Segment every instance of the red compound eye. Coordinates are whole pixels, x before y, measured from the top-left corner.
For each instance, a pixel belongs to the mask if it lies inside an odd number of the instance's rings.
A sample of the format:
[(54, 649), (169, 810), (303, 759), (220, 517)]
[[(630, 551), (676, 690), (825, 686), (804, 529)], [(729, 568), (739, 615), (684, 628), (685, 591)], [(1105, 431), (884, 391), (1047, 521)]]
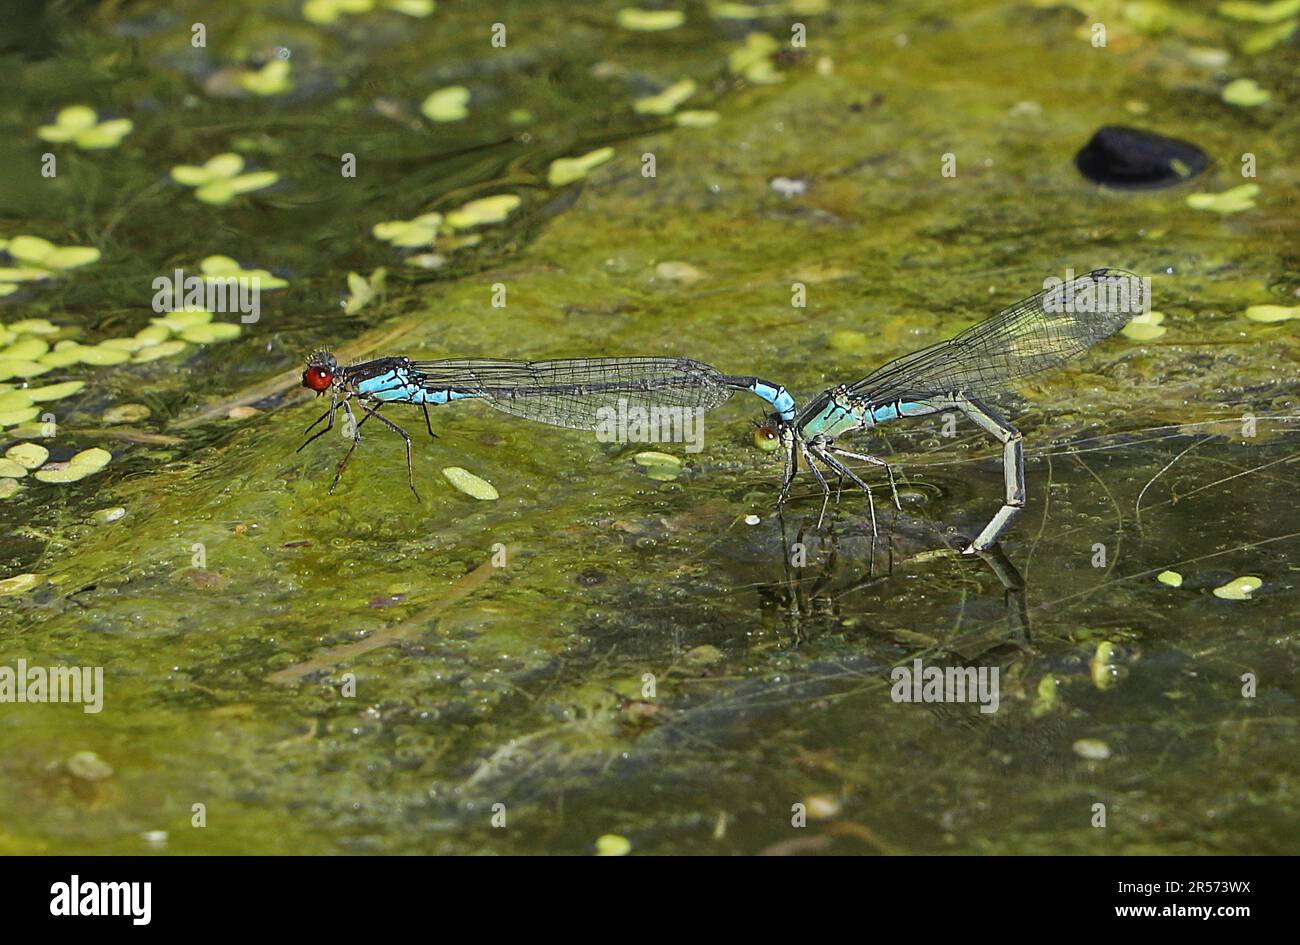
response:
[(333, 375), (329, 372), (318, 367), (309, 367), (304, 370), (302, 378), (302, 385), (319, 393), (328, 390), (332, 383)]

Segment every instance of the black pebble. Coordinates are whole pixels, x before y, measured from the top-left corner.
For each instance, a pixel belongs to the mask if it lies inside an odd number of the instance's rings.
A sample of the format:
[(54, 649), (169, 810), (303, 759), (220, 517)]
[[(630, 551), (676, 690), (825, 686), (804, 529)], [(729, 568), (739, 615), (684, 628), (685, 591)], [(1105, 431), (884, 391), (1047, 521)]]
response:
[[(1107, 126), (1098, 130), (1075, 157), (1075, 165), (1087, 179), (1102, 185), (1119, 189), (1152, 189), (1173, 186), (1200, 174), (1209, 163), (1206, 153), (1191, 143), (1128, 127)], [(1176, 170), (1175, 162), (1182, 165)]]

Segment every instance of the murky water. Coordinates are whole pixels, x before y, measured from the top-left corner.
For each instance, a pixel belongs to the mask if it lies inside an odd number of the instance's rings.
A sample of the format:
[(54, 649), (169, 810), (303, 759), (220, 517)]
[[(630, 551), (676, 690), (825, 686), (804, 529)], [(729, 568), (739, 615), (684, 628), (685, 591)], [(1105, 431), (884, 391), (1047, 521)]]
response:
[[(15, 852), (700, 852), (1295, 852), (1297, 703), (1297, 322), (1248, 319), (1251, 306), (1297, 306), (1296, 34), (1192, 4), (826, 6), (805, 0), (764, 7), (688, 4), (683, 22), (618, 14), (621, 5), (385, 4), (330, 20), (330, 4), (114, 4), (73, 22), (53, 12), (5, 41), (0, 234), (99, 250), (92, 262), (11, 241), (1, 364), (64, 352), (82, 359), (0, 381), (0, 396), (76, 380), (85, 386), (24, 408), (0, 399), (5, 441), (50, 450), (0, 503), (0, 665), (103, 667), (102, 712), (70, 704), (0, 704), (0, 849)], [(897, 463), (901, 510), (873, 475), (880, 531), (873, 543), (864, 496), (845, 491), (818, 529), (819, 492), (804, 478), (782, 519), (774, 514), (780, 461), (753, 446), (754, 400), (709, 413), (702, 452), (658, 444), (686, 461), (675, 479), (633, 461), (639, 450), (461, 405), (433, 410), (434, 441), (417, 411), (387, 411), (415, 435), (416, 503), (398, 437), (371, 428), (334, 494), (327, 488), (348, 441), (334, 433), (295, 453), (319, 408), (296, 384), (304, 353), (326, 343), (348, 356), (681, 354), (782, 381), (801, 399), (959, 329), (1063, 275), (1099, 265), (1151, 275), (1158, 324), (1108, 340), (1077, 367), (1036, 381), (1002, 403), (1026, 435), (1030, 503), (997, 557), (963, 558), (947, 550), (993, 515), (1003, 486), (996, 445), (969, 426), (928, 417), (854, 442)], [(1106, 192), (1079, 177), (1072, 155), (1103, 124), (1130, 124), (1196, 143), (1211, 156), (1209, 171), (1170, 190)], [(175, 319), (149, 337), (156, 280), (216, 255), (285, 280), (226, 338)], [(891, 670), (927, 666), (998, 670), (998, 705), (900, 702)], [(69, 104), (132, 123), (113, 147), (114, 126), (37, 136)], [(1189, 193), (1219, 194), (1251, 181), (1260, 193), (1232, 213), (1190, 207)], [(481, 502), (455, 490), (438, 471), (452, 465), (493, 482), (501, 498)], [(78, 480), (56, 464), (99, 448), (112, 460)], [(1221, 90), (1246, 77), (1271, 96), (1257, 105), (1224, 101)], [(476, 201), (506, 194), (520, 199), (496, 221)], [(206, 168), (206, 203), (174, 167)], [(225, 177), (204, 162), (228, 152), (245, 160)]]

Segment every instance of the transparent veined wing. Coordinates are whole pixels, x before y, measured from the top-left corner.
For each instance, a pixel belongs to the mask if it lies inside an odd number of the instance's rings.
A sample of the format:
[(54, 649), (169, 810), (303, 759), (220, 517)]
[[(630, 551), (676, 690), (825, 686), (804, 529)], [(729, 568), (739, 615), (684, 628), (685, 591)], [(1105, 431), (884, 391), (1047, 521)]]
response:
[(1064, 365), (1120, 329), (1132, 316), (1149, 308), (1145, 283), (1132, 273), (1117, 269), (1098, 269), (1061, 284), (1050, 286), (949, 339), (894, 360), (849, 387), (850, 393), (876, 404), (959, 391), (974, 396), (991, 395), (1005, 390), (1020, 379)]
[(727, 401), (737, 388), (727, 382), (727, 377), (706, 363), (684, 358), (660, 357), (630, 357), (622, 358), (592, 358), (522, 361), (488, 359), (455, 359), (411, 362), (411, 368), (426, 390), (451, 390), (477, 397), (495, 409), (525, 419), (573, 429), (596, 430), (606, 409), (660, 408), (710, 409)]

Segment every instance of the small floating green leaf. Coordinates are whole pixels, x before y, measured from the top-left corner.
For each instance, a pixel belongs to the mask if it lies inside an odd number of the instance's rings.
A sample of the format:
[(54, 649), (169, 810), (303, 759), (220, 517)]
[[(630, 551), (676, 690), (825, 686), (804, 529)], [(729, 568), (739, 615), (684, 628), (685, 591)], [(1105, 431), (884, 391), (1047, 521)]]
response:
[(1245, 317), (1251, 320), (1264, 323), (1275, 323), (1300, 318), (1300, 306), (1289, 307), (1270, 304), (1249, 306), (1245, 312)]
[(1253, 576), (1241, 576), (1232, 581), (1213, 590), (1214, 596), (1227, 600), (1247, 600), (1251, 599), (1252, 592), (1261, 587), (1263, 583), (1260, 578)]
[(110, 366), (120, 364), (131, 360), (131, 353), (100, 344), (92, 346), (80, 346), (78, 350), (79, 358), (83, 363), (96, 366)]
[(656, 95), (636, 100), (633, 105), (635, 111), (639, 114), (662, 116), (670, 114), (694, 94), (697, 88), (696, 81), (684, 78)]
[(54, 248), (42, 261), (42, 265), (57, 270), (63, 271), (93, 263), (101, 259), (101, 253), (97, 248), (89, 247), (68, 246)]
[(46, 363), (44, 359), (40, 362), (0, 357), (0, 382), (14, 377), (27, 378), (38, 376), (51, 370), (53, 366)]
[(563, 186), (585, 177), (591, 170), (612, 158), (615, 153), (613, 147), (603, 147), (578, 157), (558, 159), (552, 162), (548, 170), (548, 183), (552, 186)]
[(149, 407), (143, 404), (135, 403), (129, 403), (112, 407), (105, 411), (102, 418), (104, 423), (110, 425), (138, 422), (148, 418), (152, 413)]
[(1178, 588), (1182, 586), (1184, 579), (1180, 573), (1170, 570), (1165, 570), (1156, 575), (1156, 580), (1171, 587)]
[(97, 114), (92, 108), (82, 105), (67, 106), (59, 112), (53, 124), (39, 127), (36, 134), (43, 140), (55, 143), (70, 142), (83, 149), (90, 150), (116, 147), (134, 126), (129, 119), (118, 119), (100, 122)]
[(386, 221), (374, 225), (371, 232), (377, 239), (402, 248), (412, 248), (426, 246), (433, 242), (444, 219), (442, 214), (434, 212), (420, 215), (408, 221)]
[(729, 70), (756, 84), (771, 84), (784, 81), (784, 76), (775, 70), (771, 57), (780, 48), (777, 40), (767, 34), (755, 32), (748, 35), (743, 46), (735, 50), (729, 55), (728, 64)]
[(39, 319), (26, 319), (14, 322), (7, 327), (12, 331), (19, 334), (35, 334), (39, 335), (54, 334), (58, 332), (60, 328), (47, 320)]
[(69, 381), (66, 382), (28, 389), (24, 392), (33, 402), (44, 402), (62, 399), (77, 393), (85, 387), (85, 381)]
[(39, 415), (40, 409), (34, 406), (25, 408), (21, 408), (5, 411), (0, 411), (0, 426), (11, 426), (25, 422), (33, 419)]
[(133, 359), (133, 363), (143, 363), (179, 354), (185, 350), (188, 346), (186, 342), (179, 340), (173, 340), (145, 348), (135, 355)]
[(669, 30), (681, 26), (685, 21), (685, 14), (678, 10), (649, 10), (634, 8), (626, 8), (619, 11), (616, 16), (616, 21), (620, 27), (628, 30), (649, 32)]
[(1292, 20), (1267, 26), (1255, 31), (1241, 40), (1239, 44), (1242, 51), (1248, 55), (1258, 55), (1288, 40), (1300, 25), (1300, 20)]
[(0, 393), (0, 413), (21, 409), (25, 409), (32, 406), (33, 400), (27, 390), (13, 390)]
[(11, 497), (19, 492), (21, 488), (20, 484), (16, 478), (0, 478), (0, 500), (6, 499)]
[(49, 456), (49, 451), (43, 446), (33, 443), (21, 443), (12, 447), (5, 452), (5, 458), (19, 464), (29, 470), (38, 468), (45, 463)]
[(596, 856), (624, 856), (631, 852), (632, 847), (630, 841), (621, 835), (605, 834), (596, 839)]
[(468, 117), (468, 104), (470, 100), (470, 91), (462, 86), (451, 86), (433, 92), (424, 101), (420, 107), (421, 113), (430, 120), (439, 123), (459, 121)]
[(239, 336), (242, 330), (239, 324), (227, 322), (213, 322), (191, 326), (179, 332), (179, 337), (186, 341), (201, 344), (206, 344), (230, 340)]
[(21, 593), (43, 582), (44, 578), (38, 574), (30, 573), (22, 573), (0, 581), (0, 595), (9, 595)]
[(273, 59), (257, 70), (247, 70), (239, 77), (239, 84), (247, 91), (260, 96), (272, 96), (292, 90), (293, 85), (290, 75), (291, 68), (288, 60), (280, 59)]
[(1223, 214), (1240, 212), (1255, 207), (1254, 198), (1260, 193), (1260, 187), (1253, 183), (1246, 183), (1219, 194), (1205, 193), (1189, 194), (1186, 198), (1187, 205), (1195, 209), (1202, 209)]
[(1091, 738), (1075, 740), (1072, 747), (1074, 752), (1084, 758), (1091, 760), (1105, 760), (1111, 756), (1111, 750), (1107, 743), (1099, 739)]
[(1224, 102), (1242, 107), (1256, 107), (1264, 104), (1271, 100), (1272, 96), (1270, 92), (1260, 87), (1254, 79), (1246, 78), (1241, 78), (1228, 83), (1221, 92), (1221, 96)]
[(26, 337), (17, 341), (0, 353), (0, 357), (7, 359), (35, 361), (49, 350), (49, 344), (44, 339), (36, 337)]
[(499, 498), (499, 494), (495, 487), (489, 482), (460, 467), (448, 467), (441, 470), (444, 476), (454, 488), (474, 498), (484, 501), (491, 501)]
[(1162, 324), (1166, 316), (1158, 310), (1135, 315), (1122, 330), (1123, 334), (1132, 340), (1142, 342), (1154, 340), (1162, 336), (1167, 332), (1167, 328)]
[(504, 194), (474, 200), (447, 214), (446, 219), (447, 224), (456, 229), (467, 229), (478, 225), (503, 222), (522, 202), (520, 196), (509, 194)]
[(711, 110), (684, 110), (676, 114), (675, 119), (678, 126), (689, 128), (709, 128), (717, 124), (720, 119), (719, 113)]
[(1240, 21), (1260, 23), (1274, 23), (1288, 18), (1300, 13), (1300, 0), (1277, 0), (1271, 3), (1244, 2), (1246, 0), (1229, 0), (1219, 5), (1218, 12), (1225, 17)]
[(9, 479), (17, 479), (27, 476), (28, 468), (8, 458), (0, 458), (0, 478)]
[(645, 467), (656, 466), (670, 466), (679, 467), (683, 466), (683, 461), (675, 455), (654, 451), (641, 451), (634, 456), (634, 462), (639, 466)]
[(33, 473), (35, 479), (49, 483), (66, 483), (78, 481), (102, 470), (112, 458), (109, 451), (99, 448), (92, 448), (80, 452), (64, 463), (52, 463)]
[(1054, 677), (1049, 674), (1041, 678), (1036, 689), (1036, 698), (1030, 713), (1036, 717), (1041, 717), (1054, 709), (1058, 702), (1059, 685)]

